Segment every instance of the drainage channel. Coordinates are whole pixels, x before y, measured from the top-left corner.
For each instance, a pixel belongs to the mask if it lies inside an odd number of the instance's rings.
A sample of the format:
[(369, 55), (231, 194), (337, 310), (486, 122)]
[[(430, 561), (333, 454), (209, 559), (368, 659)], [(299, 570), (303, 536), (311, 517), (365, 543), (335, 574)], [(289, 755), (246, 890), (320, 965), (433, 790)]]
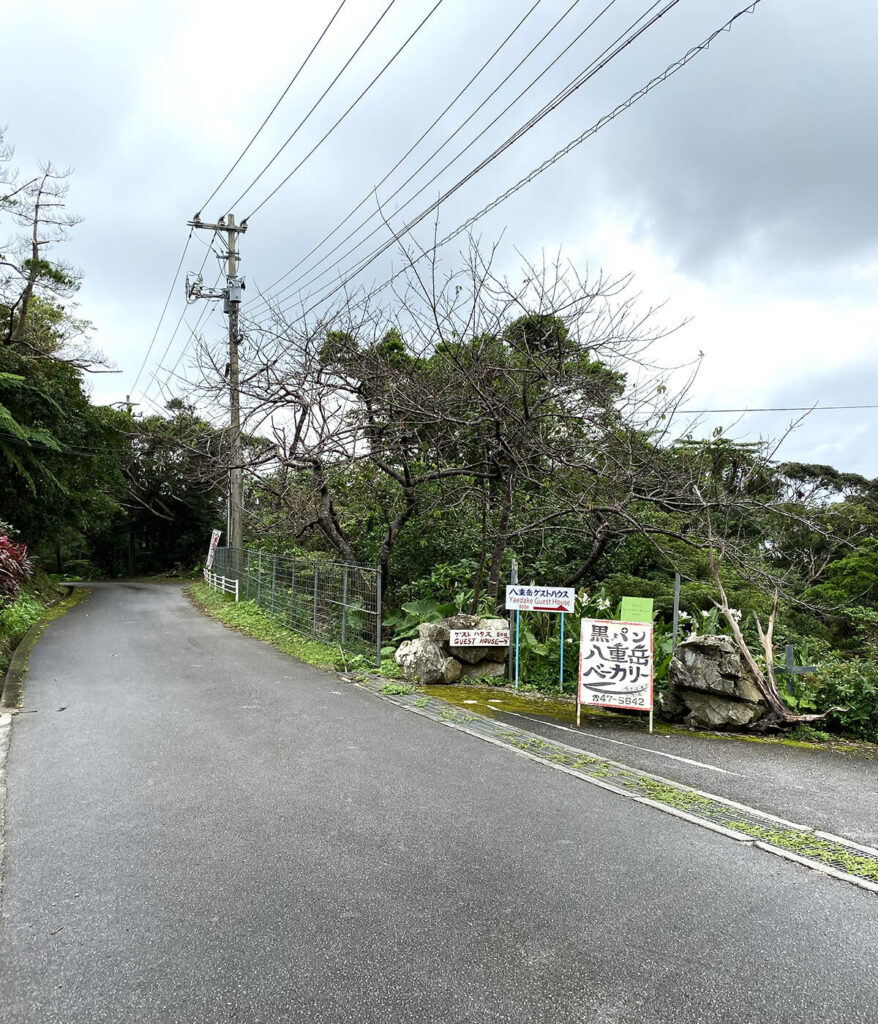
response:
[(441, 700), (417, 693), (394, 693), (398, 686), (388, 686), (386, 680), (360, 677), (358, 685), (400, 706), (484, 740), (511, 748), (531, 758), (617, 793), (743, 842), (878, 893), (878, 851), (751, 808), (578, 749), (535, 735), (524, 730), (473, 712), (464, 711)]

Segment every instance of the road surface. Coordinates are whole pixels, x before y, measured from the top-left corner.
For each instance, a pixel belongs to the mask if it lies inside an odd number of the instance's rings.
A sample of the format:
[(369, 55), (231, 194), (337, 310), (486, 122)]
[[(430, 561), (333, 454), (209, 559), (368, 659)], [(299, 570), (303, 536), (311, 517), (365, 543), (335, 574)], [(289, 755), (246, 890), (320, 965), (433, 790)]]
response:
[(190, 607), (177, 586), (101, 585), (68, 615), (50, 624), (31, 656), (23, 710), (14, 720), (7, 769), (7, 804), (0, 949), (0, 1021), (21, 1024), (150, 1022), (272, 1024), (279, 1022), (587, 1022), (593, 1024), (733, 1024), (812, 1021), (874, 1024), (878, 1015), (878, 897), (678, 820), (408, 712), (222, 627)]

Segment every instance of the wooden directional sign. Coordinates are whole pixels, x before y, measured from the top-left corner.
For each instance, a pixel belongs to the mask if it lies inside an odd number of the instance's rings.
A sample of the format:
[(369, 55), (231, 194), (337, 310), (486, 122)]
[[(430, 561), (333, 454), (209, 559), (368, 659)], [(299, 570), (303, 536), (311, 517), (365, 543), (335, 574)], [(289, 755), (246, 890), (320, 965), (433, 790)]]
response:
[(535, 611), (559, 613), (570, 613), (574, 611), (575, 593), (574, 588), (535, 586), (529, 586), (514, 584), (506, 587), (506, 596), (505, 605), (508, 610)]

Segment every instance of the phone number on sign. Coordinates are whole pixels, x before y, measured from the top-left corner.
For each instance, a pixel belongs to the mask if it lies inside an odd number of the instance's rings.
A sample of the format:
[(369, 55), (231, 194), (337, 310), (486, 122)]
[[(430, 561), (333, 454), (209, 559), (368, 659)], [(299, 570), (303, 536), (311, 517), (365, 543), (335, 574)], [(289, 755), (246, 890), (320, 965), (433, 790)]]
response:
[(621, 696), (606, 694), (600, 694), (590, 693), (586, 695), (585, 703), (590, 703), (611, 706), (637, 706), (642, 707), (646, 706), (646, 697)]

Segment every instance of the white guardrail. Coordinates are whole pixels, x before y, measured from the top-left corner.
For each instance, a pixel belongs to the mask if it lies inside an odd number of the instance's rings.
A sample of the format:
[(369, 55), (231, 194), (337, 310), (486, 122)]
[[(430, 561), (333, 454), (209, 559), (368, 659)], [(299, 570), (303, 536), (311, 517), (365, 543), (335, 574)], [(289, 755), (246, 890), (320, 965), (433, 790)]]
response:
[(226, 593), (233, 594), (237, 603), (239, 600), (239, 581), (236, 579), (231, 579), (215, 574), (205, 567), (204, 572), (204, 579), (207, 584)]

